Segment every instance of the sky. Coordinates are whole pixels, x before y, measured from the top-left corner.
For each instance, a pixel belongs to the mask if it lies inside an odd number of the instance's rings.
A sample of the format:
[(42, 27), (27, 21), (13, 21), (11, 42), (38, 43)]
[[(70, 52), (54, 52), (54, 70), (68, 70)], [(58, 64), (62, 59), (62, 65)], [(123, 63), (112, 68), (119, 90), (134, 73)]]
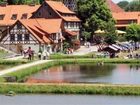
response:
[[(124, 1), (122, 0), (111, 0), (114, 1), (116, 3), (121, 2), (119, 1)], [(124, 0), (127, 1), (133, 1), (131, 0)]]

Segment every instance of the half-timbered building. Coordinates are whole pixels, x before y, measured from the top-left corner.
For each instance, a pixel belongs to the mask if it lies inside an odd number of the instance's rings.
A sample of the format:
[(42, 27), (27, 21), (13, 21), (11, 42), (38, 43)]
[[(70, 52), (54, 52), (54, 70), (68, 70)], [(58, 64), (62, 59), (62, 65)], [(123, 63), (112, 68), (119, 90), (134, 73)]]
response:
[(78, 48), (80, 44), (79, 37), (80, 32), (80, 28), (81, 24), (80, 26), (81, 21), (78, 17), (77, 19), (76, 13), (68, 9), (62, 2), (58, 1), (48, 1), (46, 0), (40, 7), (33, 15), (32, 18), (42, 18), (51, 19), (53, 18), (58, 19), (62, 19), (62, 23), (63, 27), (62, 32), (63, 30), (63, 35), (66, 39), (66, 41), (67, 41), (72, 45), (74, 49)]
[(62, 24), (62, 20), (60, 19), (45, 19), (39, 18), (41, 19), (34, 19), (22, 20), (18, 21), (11, 27), (10, 27), (8, 31), (5, 31), (0, 41), (1, 41), (1, 44), (6, 46), (9, 49), (17, 53), (19, 53), (30, 46), (35, 52), (38, 52), (40, 49), (48, 51), (50, 53), (63, 50), (62, 49), (62, 43), (64, 39), (64, 38), (62, 35), (62, 28), (61, 30)]
[[(3, 46), (18, 53), (22, 50), (29, 47), (30, 46), (36, 53), (38, 52), (40, 48), (44, 50), (45, 49), (49, 52), (51, 53), (52, 52), (62, 51), (63, 47), (63, 40), (64, 40), (70, 44), (74, 49), (78, 48), (80, 44), (79, 38), (80, 28), (80, 23), (81, 21), (77, 18), (76, 14), (67, 8), (62, 2), (54, 1), (46, 1), (36, 10), (32, 10), (32, 15), (28, 15), (29, 17), (30, 18), (26, 17), (26, 19), (23, 19), (22, 16), (24, 12), (15, 13), (11, 13), (10, 15), (11, 17), (11, 14), (17, 14), (15, 19), (15, 15), (14, 16), (15, 20), (13, 22), (10, 27), (7, 28), (3, 33), (0, 39), (0, 43), (2, 47)], [(11, 18), (10, 19), (8, 18), (7, 20), (10, 20)], [(22, 9), (22, 4), (21, 7)], [(29, 11), (31, 10), (26, 10)], [(18, 15), (18, 19), (17, 17)]]

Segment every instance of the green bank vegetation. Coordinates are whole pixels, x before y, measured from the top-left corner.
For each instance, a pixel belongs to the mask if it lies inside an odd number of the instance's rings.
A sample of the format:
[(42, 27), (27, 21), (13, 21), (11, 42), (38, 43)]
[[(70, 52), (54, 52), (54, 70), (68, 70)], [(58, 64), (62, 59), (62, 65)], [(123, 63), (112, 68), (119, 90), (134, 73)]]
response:
[(140, 60), (136, 60), (132, 59), (128, 60), (120, 59), (67, 59), (63, 60), (57, 59), (59, 60), (51, 61), (47, 63), (42, 64), (27, 68), (14, 72), (11, 73), (6, 75), (7, 76), (16, 77), (17, 82), (24, 82), (28, 76), (29, 76), (40, 71), (48, 68), (53, 66), (67, 64), (82, 64), (89, 63), (87, 64), (92, 63), (90, 64), (95, 63), (103, 63), (101, 62), (106, 63), (114, 63), (112, 64), (117, 63), (137, 63), (135, 64), (140, 63)]
[(11, 91), (17, 94), (23, 94), (21, 93), (32, 94), (92, 94), (96, 94), (113, 95), (140, 95), (140, 86), (124, 85), (113, 85), (103, 84), (105, 85), (95, 84), (91, 85), (87, 84), (0, 84), (0, 94), (6, 94), (10, 92)]
[[(23, 94), (21, 93), (32, 94), (92, 94), (96, 94), (113, 95), (140, 95), (140, 85), (120, 85), (102, 84), (47, 84), (41, 83), (43, 84), (39, 84), (15, 83), (3, 83), (1, 82), (0, 87), (0, 94), (7, 94), (12, 91), (13, 92), (17, 94)], [(126, 63), (139, 64), (140, 62), (140, 60), (134, 60), (114, 59), (70, 59), (66, 60), (60, 60), (50, 61), (50, 62), (39, 65), (37, 65), (33, 67), (28, 68), (8, 74), (7, 76), (14, 76), (17, 78), (17, 82), (20, 82), (25, 80), (26, 78), (27, 77), (41, 70), (43, 70), (53, 66), (67, 64), (73, 64), (92, 63), (97, 63), (101, 62), (108, 63)], [(0, 78), (0, 82), (1, 81), (4, 81), (3, 78)]]
[(27, 60), (0, 60), (0, 64), (3, 65), (13, 65), (24, 64), (28, 62)]
[(50, 59), (68, 59), (81, 58), (93, 58), (97, 56), (94, 54), (80, 55), (75, 55), (61, 54), (52, 54), (51, 56), (50, 54)]

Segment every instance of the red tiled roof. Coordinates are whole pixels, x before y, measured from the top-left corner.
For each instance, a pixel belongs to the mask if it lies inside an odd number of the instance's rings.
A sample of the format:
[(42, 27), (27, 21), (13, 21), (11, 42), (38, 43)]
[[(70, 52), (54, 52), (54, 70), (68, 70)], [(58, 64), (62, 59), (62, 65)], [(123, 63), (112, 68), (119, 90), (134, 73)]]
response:
[[(0, 20), (0, 25), (10, 25), (14, 24), (17, 20), (21, 19), (21, 18), (23, 14), (27, 14), (27, 19), (31, 17), (33, 12), (34, 12), (38, 9), (40, 5), (31, 6), (27, 5), (8, 5), (4, 6), (0, 6), (0, 15), (5, 15), (3, 20)], [(17, 18), (14, 20), (11, 19), (11, 18), (13, 14), (17, 14)]]
[[(76, 13), (72, 11), (67, 8), (62, 2), (58, 1), (48, 1), (46, 0), (46, 3), (57, 13), (60, 17), (66, 21), (71, 21), (80, 22), (80, 19), (74, 14)], [(63, 14), (66, 14), (68, 16), (63, 16)], [(73, 16), (72, 17), (72, 15), (73, 15)]]
[(63, 13), (76, 14), (70, 10), (60, 1), (50, 1), (46, 0), (46, 3), (50, 6), (55, 10), (59, 12)]
[(20, 20), (20, 21), (34, 36), (40, 43), (52, 43), (54, 42), (50, 39), (49, 35), (53, 34), (51, 33), (56, 33), (60, 31), (61, 27), (61, 25), (62, 19), (48, 19), (38, 18), (40, 19), (36, 19)]
[(66, 33), (71, 36), (77, 36), (77, 32), (66, 30), (65, 31)]
[(61, 16), (65, 21), (74, 22), (80, 22), (81, 21), (78, 17), (74, 16)]
[(115, 13), (122, 12), (126, 12), (116, 4), (111, 0), (106, 0), (107, 4), (108, 5), (110, 10), (112, 11), (110, 12), (117, 12)]
[(43, 31), (49, 34), (56, 33), (60, 31), (62, 19), (49, 19), (39, 18), (37, 19), (32, 19), (24, 20), (20, 20), (21, 22), (31, 27), (34, 27), (35, 30), (39, 30), (40, 28), (40, 31)]
[(140, 24), (140, 12), (124, 12), (120, 13), (112, 13), (113, 16), (115, 20), (137, 20), (137, 23)]
[(119, 19), (126, 19), (124, 20), (131, 19), (138, 19), (139, 16), (140, 18), (140, 12), (123, 12), (121, 13), (112, 13), (113, 17)]

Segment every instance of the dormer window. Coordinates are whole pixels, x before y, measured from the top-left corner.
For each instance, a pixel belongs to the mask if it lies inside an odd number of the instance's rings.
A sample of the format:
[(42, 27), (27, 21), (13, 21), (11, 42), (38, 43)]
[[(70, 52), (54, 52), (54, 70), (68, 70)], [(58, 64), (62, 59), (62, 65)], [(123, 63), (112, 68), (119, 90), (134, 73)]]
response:
[(17, 18), (17, 14), (13, 14), (11, 18), (12, 20), (16, 20)]
[(22, 19), (27, 19), (27, 15), (29, 14), (26, 13), (22, 14), (21, 20)]
[(0, 20), (3, 20), (5, 16), (6, 15), (2, 14), (0, 16)]
[(50, 11), (49, 15), (51, 16), (52, 15)]

